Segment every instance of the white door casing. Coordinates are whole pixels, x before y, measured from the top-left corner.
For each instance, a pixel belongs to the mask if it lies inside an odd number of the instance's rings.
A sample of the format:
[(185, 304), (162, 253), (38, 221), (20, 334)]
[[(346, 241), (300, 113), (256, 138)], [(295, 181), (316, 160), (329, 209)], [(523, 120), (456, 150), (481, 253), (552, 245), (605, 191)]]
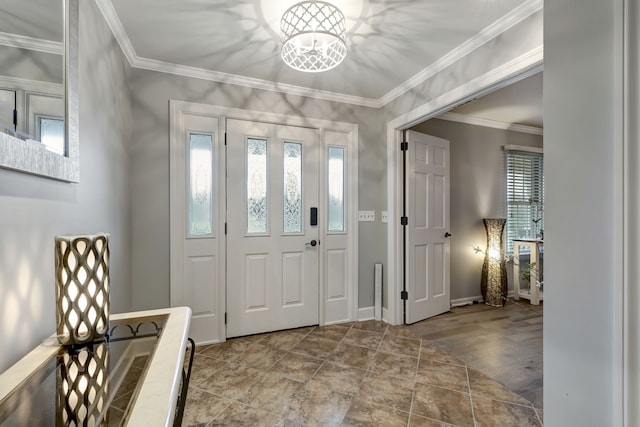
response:
[(406, 267), (408, 298), (406, 305), (407, 323), (413, 323), (450, 310), (450, 245), (448, 237), (450, 216), (449, 211), (449, 192), (450, 188), (449, 175), (450, 156), (449, 141), (413, 131), (406, 131), (408, 145), (406, 169), (407, 186), (406, 190), (408, 218), (407, 233)]
[[(232, 337), (318, 324), (319, 280), (318, 264), (320, 247), (318, 225), (310, 224), (310, 209), (318, 207), (319, 198), (318, 167), (319, 135), (316, 129), (271, 124), (231, 119), (227, 121), (227, 205), (229, 210), (227, 240), (228, 259), (234, 261), (227, 274), (227, 337)], [(285, 193), (295, 193), (292, 199), (298, 202), (285, 207)], [(287, 157), (287, 147), (293, 148), (295, 157)], [(292, 176), (289, 180), (291, 190), (284, 179), (287, 174)], [(292, 161), (293, 166), (287, 172), (287, 161)], [(293, 212), (286, 216), (292, 221), (286, 221), (285, 211)], [(255, 149), (259, 154), (251, 153)]]
[[(358, 205), (358, 158), (357, 154), (358, 128), (355, 124), (237, 109), (182, 101), (170, 100), (170, 306), (188, 305), (192, 307), (201, 301), (194, 301), (193, 289), (200, 289), (215, 297), (214, 306), (208, 318), (208, 326), (201, 328), (203, 334), (194, 334), (197, 318), (192, 323), (192, 335), (198, 344), (224, 341), (227, 335), (225, 322), (227, 289), (231, 285), (226, 279), (228, 271), (236, 267), (235, 260), (225, 260), (227, 239), (224, 233), (225, 221), (237, 213), (226, 209), (225, 178), (226, 152), (224, 144), (227, 119), (233, 119), (315, 129), (320, 136), (318, 169), (319, 173), (318, 234), (320, 245), (315, 248), (318, 252), (319, 300), (318, 322), (322, 325), (356, 320), (358, 312), (358, 235), (357, 219)], [(185, 145), (188, 141), (186, 124), (190, 121), (190, 116), (218, 121), (215, 147), (213, 188), (217, 195), (214, 207), (217, 271), (208, 273), (218, 279), (212, 283), (189, 284), (185, 268), (187, 256), (185, 235), (187, 216)], [(327, 175), (329, 165), (327, 154), (330, 147), (341, 148), (344, 152), (344, 227), (340, 230), (329, 230), (327, 222), (328, 206), (327, 196), (329, 185)], [(210, 130), (216, 126), (209, 123)]]

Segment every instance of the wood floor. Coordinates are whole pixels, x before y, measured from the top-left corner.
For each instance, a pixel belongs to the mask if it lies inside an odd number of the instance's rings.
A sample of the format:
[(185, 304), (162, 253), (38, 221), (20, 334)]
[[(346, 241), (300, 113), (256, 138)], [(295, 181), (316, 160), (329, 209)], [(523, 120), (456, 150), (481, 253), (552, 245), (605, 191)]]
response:
[(414, 333), (445, 350), (467, 364), (506, 386), (531, 402), (538, 408), (543, 408), (543, 344), (542, 340), (543, 313), (542, 304), (538, 306), (530, 305), (527, 300), (509, 300), (503, 308), (495, 308), (480, 304), (452, 308), (451, 312), (408, 326)]

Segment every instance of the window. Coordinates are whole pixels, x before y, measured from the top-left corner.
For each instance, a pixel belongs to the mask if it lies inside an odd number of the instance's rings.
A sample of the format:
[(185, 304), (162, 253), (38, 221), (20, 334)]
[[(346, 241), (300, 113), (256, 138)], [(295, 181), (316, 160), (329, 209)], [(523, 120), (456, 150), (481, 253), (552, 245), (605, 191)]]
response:
[(247, 143), (246, 166), (247, 204), (247, 234), (268, 233), (268, 147), (266, 139), (248, 138)]
[(522, 151), (510, 149), (506, 151), (507, 175), (507, 254), (513, 255), (513, 239), (536, 238), (542, 234), (544, 227), (544, 189), (543, 154), (539, 152)]
[(213, 183), (213, 135), (209, 134), (189, 133), (189, 156), (188, 160), (189, 176), (189, 236), (196, 236), (209, 235), (213, 233), (213, 204), (214, 197), (212, 185)]
[(345, 204), (344, 195), (345, 191), (344, 186), (345, 160), (345, 149), (342, 147), (329, 146), (328, 149), (328, 232), (345, 232), (344, 213)]
[(36, 137), (45, 147), (48, 150), (63, 156), (65, 155), (65, 137), (64, 120), (61, 118), (36, 115), (36, 120), (38, 128)]
[(284, 233), (302, 233), (302, 213), (303, 209), (302, 198), (302, 144), (298, 143), (285, 141), (283, 146), (284, 152), (283, 179), (284, 187), (283, 202), (283, 229)]

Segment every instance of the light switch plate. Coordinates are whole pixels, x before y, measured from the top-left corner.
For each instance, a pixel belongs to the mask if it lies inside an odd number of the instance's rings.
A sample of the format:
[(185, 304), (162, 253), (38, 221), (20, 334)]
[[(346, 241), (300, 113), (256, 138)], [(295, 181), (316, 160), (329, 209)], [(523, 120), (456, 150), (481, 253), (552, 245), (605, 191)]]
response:
[(381, 214), (381, 222), (383, 223), (387, 223), (388, 221), (388, 211), (382, 211)]
[(371, 222), (375, 221), (375, 211), (359, 211), (359, 221), (362, 222)]

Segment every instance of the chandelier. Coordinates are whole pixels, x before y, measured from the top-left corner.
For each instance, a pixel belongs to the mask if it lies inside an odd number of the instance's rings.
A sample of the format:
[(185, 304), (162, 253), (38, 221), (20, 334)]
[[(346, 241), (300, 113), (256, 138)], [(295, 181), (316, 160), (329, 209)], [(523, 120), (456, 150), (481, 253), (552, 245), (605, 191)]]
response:
[(285, 63), (294, 69), (306, 72), (320, 72), (329, 70), (340, 64), (347, 54), (345, 39), (346, 24), (344, 15), (338, 8), (331, 4), (323, 1), (302, 1), (292, 6), (286, 10), (281, 19), (281, 28), (283, 43), (281, 54)]

